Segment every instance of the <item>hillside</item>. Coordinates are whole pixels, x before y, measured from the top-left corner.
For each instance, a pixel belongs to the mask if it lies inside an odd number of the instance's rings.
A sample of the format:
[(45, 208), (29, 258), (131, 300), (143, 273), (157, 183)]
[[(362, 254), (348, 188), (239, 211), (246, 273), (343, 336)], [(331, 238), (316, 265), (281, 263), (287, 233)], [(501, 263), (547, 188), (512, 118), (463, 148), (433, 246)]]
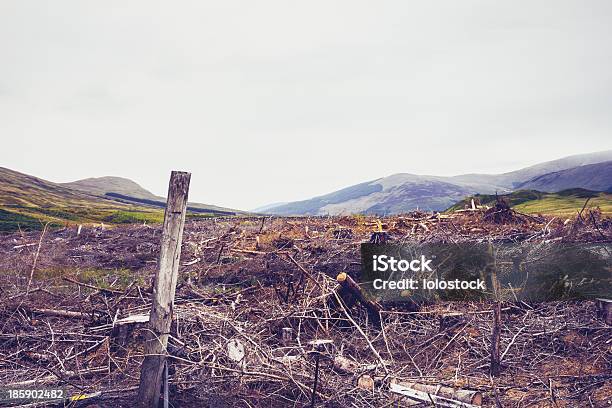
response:
[(46, 221), (56, 226), (71, 223), (112, 222), (133, 218), (140, 220), (159, 221), (164, 217), (160, 210), (125, 204), (76, 191), (58, 184), (4, 168), (0, 168), (0, 231), (9, 231), (20, 228), (25, 229), (39, 229)]
[(312, 215), (336, 215), (356, 213), (371, 214), (391, 214), (409, 211), (415, 208), (427, 210), (438, 210), (446, 208), (452, 203), (473, 192), (473, 190), (460, 186), (426, 177), (404, 174), (400, 174), (369, 182), (360, 184), (309, 200), (286, 204), (268, 210), (279, 215), (305, 214)]
[(158, 199), (156, 196), (133, 181), (129, 179), (119, 177), (105, 176), (106, 177), (89, 178), (66, 183), (60, 183), (60, 185), (76, 190), (99, 196), (103, 196), (110, 192), (116, 193), (137, 198), (148, 199)]
[[(54, 183), (35, 177), (0, 167), (0, 232), (19, 230), (41, 229), (46, 222), (53, 226), (60, 226), (68, 224), (101, 223), (115, 224), (120, 223), (144, 222), (157, 223), (163, 220), (163, 202), (144, 199), (132, 199), (140, 202), (126, 200), (93, 194), (99, 192), (92, 188), (90, 193), (79, 191), (60, 184)], [(210, 209), (194, 208), (190, 206), (188, 216), (197, 217), (228, 214), (228, 212), (215, 211)], [(130, 184), (122, 183), (124, 187)], [(136, 183), (132, 184), (139, 187)]]
[[(606, 215), (612, 215), (612, 194), (594, 191), (578, 188), (574, 188), (554, 193), (550, 193), (533, 190), (521, 190), (510, 193), (498, 195), (503, 199), (514, 209), (520, 212), (528, 214), (543, 214), (568, 216), (573, 215), (582, 210), (587, 202), (585, 209), (593, 209), (598, 208)], [(489, 206), (493, 206), (498, 198), (494, 195), (488, 194), (475, 194), (458, 202), (445, 211), (450, 212), (470, 207), (472, 198), (481, 205)]]
[[(541, 163), (514, 171), (495, 175), (481, 174), (469, 174), (456, 176), (449, 178), (454, 182), (461, 182), (476, 185), (486, 185), (495, 186), (501, 189), (509, 189), (524, 188), (520, 185), (527, 181), (542, 175), (572, 168), (596, 163), (600, 163), (612, 160), (612, 149), (606, 151), (575, 155), (551, 161)], [(479, 191), (484, 194), (487, 191)]]
[[(612, 179), (609, 172), (601, 172), (597, 176), (598, 181), (594, 183), (588, 176), (589, 170), (586, 166), (612, 160), (612, 149), (608, 151), (577, 155), (539, 164), (503, 174), (470, 174), (448, 177), (402, 173), (351, 186), (328, 194), (305, 200), (269, 207), (267, 213), (279, 215), (331, 215), (355, 213), (387, 215), (405, 212), (416, 209), (440, 211), (444, 210), (466, 196), (476, 194), (508, 193), (529, 181), (546, 174), (573, 169), (581, 169), (574, 172), (568, 171), (562, 190), (571, 187), (592, 188), (609, 182), (605, 190), (610, 186)], [(584, 175), (572, 182), (571, 178), (579, 173)]]
[[(166, 199), (155, 195), (130, 179), (118, 177), (106, 176), (107, 177), (89, 178), (67, 183), (60, 184), (74, 190), (126, 203), (159, 207), (164, 207)], [(189, 210), (196, 212), (208, 212), (220, 215), (232, 215), (243, 212), (237, 210), (206, 204), (189, 202)]]
[(581, 166), (545, 174), (531, 179), (519, 185), (518, 188), (523, 189), (531, 189), (548, 192), (555, 192), (579, 187), (590, 190), (612, 192), (612, 161), (608, 161), (600, 163)]

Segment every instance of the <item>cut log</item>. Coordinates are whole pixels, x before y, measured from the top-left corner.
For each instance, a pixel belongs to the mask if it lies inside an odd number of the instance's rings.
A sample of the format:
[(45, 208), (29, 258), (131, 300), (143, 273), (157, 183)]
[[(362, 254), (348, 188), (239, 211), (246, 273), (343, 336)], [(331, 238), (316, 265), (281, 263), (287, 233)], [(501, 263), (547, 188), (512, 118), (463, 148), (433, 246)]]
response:
[(410, 382), (404, 382), (392, 379), (389, 386), (389, 391), (395, 394), (404, 396), (417, 401), (428, 403), (433, 403), (440, 407), (457, 408), (476, 408), (482, 406), (482, 393), (472, 390), (456, 389), (440, 385), (425, 384)]
[(128, 344), (133, 335), (134, 331), (138, 328), (144, 328), (149, 321), (149, 314), (137, 314), (118, 319), (112, 324), (111, 337), (113, 347), (117, 346), (124, 347)]
[(337, 356), (334, 358), (334, 362), (333, 366), (334, 370), (344, 374), (348, 374), (352, 375), (356, 373), (359, 368), (359, 364), (345, 357), (341, 356)]
[(371, 300), (366, 297), (361, 287), (347, 274), (343, 272), (337, 275), (336, 281), (341, 285), (341, 290), (338, 294), (344, 299), (343, 295), (347, 293), (354, 297), (359, 302), (368, 309), (371, 316), (375, 321), (379, 321), (379, 314), (382, 309), (382, 306), (376, 302)]
[(38, 308), (36, 309), (32, 309), (33, 313), (41, 315), (57, 317), (72, 318), (91, 318), (92, 315), (87, 313), (72, 311), (49, 309)]
[(374, 392), (374, 381), (370, 375), (365, 374), (361, 376), (360, 376), (358, 380), (357, 386), (361, 389), (368, 391)]
[(22, 388), (29, 387), (33, 385), (39, 385), (52, 383), (65, 382), (69, 379), (74, 378), (80, 378), (109, 372), (108, 371), (108, 366), (96, 367), (82, 370), (72, 371), (71, 370), (65, 371), (60, 371), (56, 374), (48, 375), (34, 379), (4, 384), (5, 389), (9, 387)]
[(340, 355), (334, 356), (333, 365), (333, 369), (338, 372), (342, 374), (354, 375), (366, 371), (371, 371), (376, 369), (377, 365), (375, 364), (369, 364), (363, 365), (355, 361)]

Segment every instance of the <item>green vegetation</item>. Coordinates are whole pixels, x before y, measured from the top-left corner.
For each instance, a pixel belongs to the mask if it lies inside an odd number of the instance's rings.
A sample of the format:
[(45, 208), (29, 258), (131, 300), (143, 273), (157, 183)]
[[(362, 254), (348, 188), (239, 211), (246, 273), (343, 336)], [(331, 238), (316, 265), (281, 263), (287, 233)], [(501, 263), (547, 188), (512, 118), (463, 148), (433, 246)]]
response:
[[(123, 290), (133, 283), (143, 286), (145, 280), (143, 275), (131, 270), (123, 268), (113, 269), (98, 269), (96, 268), (81, 270), (77, 268), (65, 266), (54, 266), (47, 268), (41, 268), (35, 271), (35, 279), (40, 282), (45, 281), (48, 285), (52, 282), (61, 282), (63, 278), (71, 278), (77, 281), (97, 287), (105, 289)], [(7, 271), (0, 271), (0, 273), (7, 274), (11, 273)], [(66, 290), (73, 290), (72, 287)]]
[[(515, 210), (529, 214), (537, 213), (555, 215), (574, 215), (582, 209), (586, 202), (586, 198), (575, 196), (562, 196), (553, 194), (549, 194), (541, 199), (523, 203), (514, 207)], [(587, 205), (587, 209), (593, 209), (598, 207), (604, 215), (612, 215), (612, 194), (601, 193), (597, 196), (590, 199)]]
[(137, 276), (135, 272), (125, 269), (106, 270), (98, 269), (90, 269), (78, 273), (77, 280), (91, 285), (106, 289), (113, 289), (124, 290), (127, 286), (135, 281), (140, 285), (143, 285), (144, 281), (141, 276)]
[(217, 216), (217, 214), (211, 213), (195, 213), (189, 212), (186, 214), (186, 218), (189, 219), (203, 219), (212, 218), (216, 216)]
[(104, 221), (111, 223), (119, 224), (130, 223), (159, 223), (163, 222), (164, 215), (162, 211), (151, 211), (147, 212), (141, 211), (116, 211), (116, 212), (104, 218)]
[(25, 230), (33, 230), (42, 229), (44, 224), (38, 219), (33, 217), (7, 211), (0, 208), (0, 232), (8, 232), (18, 230), (20, 229)]
[(47, 222), (52, 228), (70, 225), (107, 223), (111, 224), (134, 223), (161, 223), (163, 219), (163, 210), (133, 207), (126, 209), (118, 209), (111, 207), (99, 207), (95, 205), (88, 207), (59, 207), (45, 208), (30, 206), (4, 206), (0, 205), (0, 232), (8, 232), (18, 230), (41, 230)]
[[(555, 193), (546, 193), (533, 190), (522, 190), (498, 196), (505, 200), (517, 211), (528, 214), (544, 214), (566, 216), (575, 214), (581, 210), (585, 204), (586, 200), (589, 199), (587, 208), (591, 209), (599, 207), (605, 215), (612, 215), (612, 194), (601, 192), (597, 192), (578, 188), (574, 188)], [(491, 206), (495, 204), (496, 196), (492, 195), (477, 194), (460, 201), (445, 211), (450, 212), (470, 207), (472, 198), (481, 205)]]
[[(123, 202), (84, 193), (53, 183), (0, 167), (0, 232), (9, 232), (19, 230), (41, 230), (47, 222), (50, 227), (59, 227), (68, 225), (105, 223), (110, 224), (143, 223), (163, 223), (164, 212), (163, 201), (150, 206), (144, 199), (139, 202)], [(190, 208), (187, 217), (191, 219), (209, 218), (218, 215), (229, 215), (234, 213), (212, 209)]]

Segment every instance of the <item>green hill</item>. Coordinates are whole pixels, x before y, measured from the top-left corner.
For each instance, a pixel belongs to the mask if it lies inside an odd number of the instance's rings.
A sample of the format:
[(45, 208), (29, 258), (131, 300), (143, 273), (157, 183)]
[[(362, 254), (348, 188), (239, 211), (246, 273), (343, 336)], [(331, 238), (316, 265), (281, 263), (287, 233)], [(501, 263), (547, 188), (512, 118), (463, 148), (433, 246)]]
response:
[[(581, 210), (585, 204), (587, 199), (589, 200), (586, 208), (592, 209), (598, 206), (605, 215), (612, 215), (612, 194), (604, 192), (599, 192), (578, 188), (574, 188), (554, 193), (548, 193), (535, 190), (520, 190), (510, 193), (498, 195), (507, 201), (511, 207), (520, 212), (528, 214), (544, 214), (565, 216), (575, 214)], [(467, 197), (446, 210), (450, 212), (470, 207), (472, 198), (481, 205), (488, 206), (493, 206), (497, 200), (496, 195), (488, 194), (475, 194), (475, 195)]]
[[(104, 176), (106, 177), (90, 178), (67, 183), (61, 183), (60, 185), (80, 192), (129, 204), (152, 206), (153, 207), (165, 207), (166, 198), (155, 195), (130, 179), (120, 177)], [(226, 215), (245, 214), (241, 211), (208, 204), (189, 202), (188, 209), (193, 212), (202, 213), (208, 213), (216, 215)]]
[[(109, 224), (134, 223), (158, 223), (163, 221), (163, 211), (164, 203), (152, 200), (141, 199), (139, 203), (126, 202), (83, 192), (68, 187), (4, 168), (0, 167), (0, 232), (23, 230), (41, 229), (45, 223), (55, 226), (104, 223)], [(190, 207), (188, 217), (208, 217), (218, 215), (227, 215), (232, 213)]]

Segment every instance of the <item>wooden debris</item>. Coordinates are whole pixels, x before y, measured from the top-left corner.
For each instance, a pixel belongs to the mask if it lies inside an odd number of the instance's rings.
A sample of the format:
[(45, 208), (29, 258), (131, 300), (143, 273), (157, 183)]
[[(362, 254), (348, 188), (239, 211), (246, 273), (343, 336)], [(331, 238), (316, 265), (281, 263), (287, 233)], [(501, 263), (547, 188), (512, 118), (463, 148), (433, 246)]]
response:
[(375, 384), (373, 379), (370, 375), (366, 374), (365, 374), (361, 376), (359, 376), (357, 384), (358, 388), (368, 391), (374, 392), (374, 390)]
[[(168, 376), (169, 396), (173, 405), (248, 406), (309, 406), (313, 394), (315, 354), (310, 342), (324, 337), (334, 342), (317, 353), (321, 359), (315, 395), (315, 406), (367, 408), (395, 405), (436, 406), (477, 406), (477, 401), (461, 402), (461, 391), (481, 393), (483, 406), (534, 406), (547, 405), (605, 406), (610, 396), (608, 358), (612, 335), (604, 320), (605, 302), (583, 301), (507, 305), (499, 336), (503, 369), (492, 383), (489, 371), (494, 303), (488, 302), (440, 302), (410, 309), (405, 300), (379, 311), (380, 324), (373, 325), (373, 313), (335, 279), (342, 270), (352, 277), (359, 275), (359, 242), (368, 242), (377, 219), (368, 217), (269, 217), (261, 231), (262, 217), (221, 218), (190, 221), (185, 227), (179, 281), (167, 335)], [(136, 399), (137, 375), (143, 356), (143, 342), (151, 306), (151, 278), (158, 266), (160, 226), (129, 225), (111, 228), (86, 227), (77, 238), (74, 228), (53, 231), (41, 241), (40, 231), (0, 236), (0, 269), (15, 272), (3, 275), (0, 290), (0, 345), (0, 383), (66, 387), (71, 394), (101, 392), (100, 406), (131, 406)], [(416, 213), (383, 218), (380, 225), (393, 241), (442, 242), (521, 242), (530, 246), (550, 240), (603, 243), (612, 241), (612, 222), (585, 208), (581, 220), (546, 217), (544, 222), (525, 217), (523, 223), (499, 224), (483, 220), (484, 210), (476, 204), (477, 210), (446, 214)], [(228, 343), (235, 339), (243, 345), (246, 368), (229, 356)], [(42, 241), (38, 267), (33, 274), (31, 290), (26, 291), (36, 247), (12, 247)], [(294, 247), (278, 249), (271, 242), (280, 235), (294, 240)], [(277, 295), (274, 287), (286, 288), (290, 281), (296, 289), (286, 301)], [(352, 230), (353, 239), (335, 239), (333, 231), (344, 228)], [(91, 288), (62, 279), (66, 270), (74, 280), (90, 284)], [(80, 276), (80, 272), (96, 271), (96, 281)], [(183, 277), (198, 277), (192, 284), (183, 283)], [(258, 253), (252, 251), (260, 235)], [(397, 383), (389, 390), (390, 379)]]
[[(365, 306), (375, 319), (379, 314), (382, 309), (382, 306), (376, 302), (368, 299), (359, 285), (345, 272), (341, 272), (336, 278), (336, 280), (340, 285), (341, 288), (340, 295), (345, 300), (348, 294), (354, 297), (358, 302)], [(348, 304), (353, 304), (349, 300)]]
[(390, 383), (389, 388), (390, 392), (407, 397), (416, 401), (435, 404), (435, 406), (453, 408), (475, 408), (482, 406), (482, 395), (479, 391), (465, 390), (460, 390), (438, 385), (423, 384), (412, 382), (406, 382), (393, 379)]
[(598, 312), (598, 316), (608, 325), (612, 325), (612, 299), (604, 299), (600, 298), (596, 299), (596, 303)]

